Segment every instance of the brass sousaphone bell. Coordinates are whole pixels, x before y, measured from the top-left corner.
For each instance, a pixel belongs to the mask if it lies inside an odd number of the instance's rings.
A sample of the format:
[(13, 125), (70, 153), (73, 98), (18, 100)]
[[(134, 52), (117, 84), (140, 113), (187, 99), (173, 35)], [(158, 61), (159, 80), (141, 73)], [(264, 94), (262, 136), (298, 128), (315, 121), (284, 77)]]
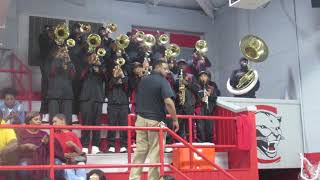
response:
[[(250, 61), (256, 63), (262, 62), (266, 60), (268, 56), (269, 52), (267, 44), (259, 37), (258, 37), (254, 35), (246, 35), (246, 36), (242, 38), (239, 44), (240, 49), (244, 57), (250, 62)], [(258, 72), (257, 71), (253, 69), (248, 65), (249, 66), (249, 70), (242, 76), (236, 86), (237, 87), (232, 87), (230, 83), (230, 78), (228, 79), (227, 84), (227, 88), (229, 92), (235, 95), (242, 95), (247, 93), (254, 88), (257, 83), (259, 78), (258, 76)]]
[(56, 44), (60, 46), (64, 44), (64, 41), (68, 38), (70, 34), (69, 29), (65, 23), (61, 24), (60, 24), (55, 27), (54, 32), (54, 39), (56, 43)]

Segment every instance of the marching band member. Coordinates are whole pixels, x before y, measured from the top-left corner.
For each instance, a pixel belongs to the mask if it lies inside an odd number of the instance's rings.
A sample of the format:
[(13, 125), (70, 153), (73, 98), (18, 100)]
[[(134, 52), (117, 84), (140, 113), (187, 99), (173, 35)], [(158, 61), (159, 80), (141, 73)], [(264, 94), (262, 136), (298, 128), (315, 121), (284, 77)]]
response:
[[(234, 70), (231, 75), (230, 80), (230, 85), (234, 88), (236, 88), (237, 84), (241, 78), (242, 77), (246, 74), (249, 70), (248, 60), (244, 58), (241, 58), (239, 64), (240, 62), (240, 69)], [(259, 89), (260, 85), (260, 81), (258, 80), (254, 87), (249, 91), (246, 93), (238, 95), (234, 95), (234, 97), (239, 97), (252, 98), (256, 98), (256, 91)]]
[[(196, 113), (197, 115), (210, 116), (214, 111), (216, 103), (217, 96), (220, 95), (220, 91), (219, 91), (217, 86), (214, 82), (210, 80), (211, 74), (207, 71), (201, 71), (199, 74), (199, 79), (200, 89), (198, 92), (198, 96), (200, 100)], [(197, 121), (197, 126), (198, 140), (201, 142), (212, 142), (214, 134), (213, 132), (214, 122), (211, 120), (201, 120), (201, 119)]]
[(201, 55), (200, 52), (199, 54), (195, 48), (192, 56), (193, 60), (193, 74), (197, 74), (202, 71), (206, 71), (208, 67), (209, 68), (211, 66), (211, 62), (209, 60), (205, 55)]
[[(49, 74), (49, 86), (47, 95), (48, 99), (50, 120), (56, 114), (62, 113), (66, 116), (66, 120), (68, 125), (72, 124), (72, 103), (74, 96), (72, 89), (72, 81), (75, 76), (75, 68), (70, 58), (67, 47), (58, 47), (52, 58)], [(52, 122), (50, 121), (50, 125)]]
[(43, 116), (44, 121), (48, 122), (49, 121), (48, 108), (48, 103), (46, 98), (48, 89), (48, 68), (50, 64), (48, 57), (52, 50), (55, 44), (54, 41), (54, 32), (53, 34), (54, 29), (52, 26), (46, 25), (43, 32), (39, 35), (38, 39), (40, 56), (41, 60), (40, 62), (41, 80), (41, 94), (42, 98), (41, 103), (40, 112)]
[[(187, 62), (183, 59), (181, 59), (177, 62), (178, 68), (178, 72), (177, 77), (175, 83), (175, 88), (177, 95), (178, 93), (176, 100), (176, 105), (177, 113), (180, 115), (194, 115), (195, 106), (196, 102), (196, 98), (198, 91), (199, 90), (195, 80), (192, 74), (186, 73), (188, 66)], [(181, 137), (186, 138), (186, 133), (187, 120), (184, 119), (180, 119), (179, 122), (180, 129), (179, 129), (178, 133)]]
[[(126, 73), (120, 66), (116, 65), (112, 72), (112, 76), (109, 80), (107, 87), (108, 109), (107, 107), (108, 117), (108, 124), (112, 126), (127, 126), (127, 117), (129, 112), (128, 87), (128, 78)], [(109, 152), (115, 152), (115, 139), (116, 131), (108, 131)], [(121, 147), (120, 152), (126, 152), (127, 138), (127, 132), (123, 131), (120, 131), (120, 139)]]
[[(81, 74), (81, 78), (83, 83), (79, 99), (80, 105), (80, 110), (82, 121), (82, 125), (89, 125), (98, 126), (102, 124), (100, 122), (102, 113), (102, 106), (104, 102), (105, 97), (104, 86), (105, 77), (106, 73), (104, 67), (101, 65), (99, 57), (96, 53), (92, 53), (92, 54), (88, 56), (87, 65), (83, 70)], [(92, 132), (92, 143), (94, 147), (98, 150), (100, 138), (100, 131), (87, 131), (82, 131), (81, 141), (84, 147), (88, 148), (91, 132)]]
[(72, 120), (74, 123), (79, 120), (77, 120), (77, 114), (79, 114), (80, 108), (80, 104), (78, 100), (80, 95), (82, 85), (81, 74), (82, 70), (84, 69), (86, 65), (85, 61), (83, 57), (84, 57), (86, 53), (85, 42), (85, 32), (83, 32), (82, 28), (83, 24), (77, 23), (72, 26), (70, 38), (74, 40), (75, 40), (75, 46), (70, 48), (69, 49), (70, 58), (75, 68), (75, 76), (72, 82), (73, 92), (74, 96), (73, 105), (73, 111)]

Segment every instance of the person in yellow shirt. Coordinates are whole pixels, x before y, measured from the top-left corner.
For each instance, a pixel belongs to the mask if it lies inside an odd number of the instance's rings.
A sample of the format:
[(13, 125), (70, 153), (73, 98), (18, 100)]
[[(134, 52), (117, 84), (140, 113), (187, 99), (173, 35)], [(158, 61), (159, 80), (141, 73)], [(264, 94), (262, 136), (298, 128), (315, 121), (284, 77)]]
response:
[[(0, 128), (0, 165), (10, 165), (15, 164), (16, 160), (15, 158), (17, 156), (14, 154), (17, 149), (17, 140), (15, 132), (13, 129), (8, 129)], [(5, 176), (7, 180), (14, 180), (15, 178), (14, 172), (10, 172), (0, 171), (0, 175), (4, 175)], [(6, 124), (7, 123), (3, 120), (3, 116), (1, 110), (0, 112), (0, 127), (2, 124)]]

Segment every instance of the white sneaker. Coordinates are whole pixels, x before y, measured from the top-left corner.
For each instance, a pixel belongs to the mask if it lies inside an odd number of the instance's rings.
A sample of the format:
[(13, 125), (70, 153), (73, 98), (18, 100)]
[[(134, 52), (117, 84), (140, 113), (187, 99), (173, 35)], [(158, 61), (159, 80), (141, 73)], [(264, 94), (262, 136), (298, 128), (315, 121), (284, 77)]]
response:
[(86, 152), (84, 153), (88, 154), (88, 148), (82, 148), (82, 152)]
[(100, 151), (98, 147), (96, 146), (92, 146), (92, 154), (98, 154)]
[(42, 117), (42, 122), (45, 123), (49, 123), (49, 114), (43, 114)]
[(127, 148), (125, 147), (121, 147), (120, 149), (120, 153), (122, 153), (127, 152)]
[(76, 114), (73, 114), (72, 117), (72, 124), (78, 124), (79, 122), (78, 118)]
[(173, 148), (169, 147), (167, 148), (165, 148), (165, 152), (167, 153), (171, 153), (173, 150)]
[(108, 150), (108, 152), (110, 152), (114, 153), (115, 151), (115, 147), (110, 147)]

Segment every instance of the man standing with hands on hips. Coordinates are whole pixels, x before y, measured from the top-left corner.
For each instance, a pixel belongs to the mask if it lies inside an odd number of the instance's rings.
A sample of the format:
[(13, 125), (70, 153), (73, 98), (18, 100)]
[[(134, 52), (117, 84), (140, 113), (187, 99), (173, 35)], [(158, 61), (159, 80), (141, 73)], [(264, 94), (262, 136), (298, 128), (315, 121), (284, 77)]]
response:
[[(137, 127), (159, 127), (162, 122), (166, 119), (166, 110), (171, 115), (173, 122), (173, 127), (176, 133), (179, 129), (179, 124), (176, 115), (176, 111), (174, 102), (172, 98), (174, 98), (174, 93), (165, 77), (166, 77), (169, 72), (168, 64), (163, 61), (156, 61), (153, 65), (154, 69), (150, 75), (142, 78), (138, 86), (136, 100), (136, 107), (137, 119), (135, 125)], [(137, 147), (134, 154), (133, 160), (133, 164), (141, 164), (145, 162), (147, 156), (148, 154), (151, 163), (159, 163), (159, 131), (148, 131), (136, 130), (136, 137)], [(148, 180), (160, 180), (159, 167), (153, 167), (149, 169), (148, 176)], [(132, 168), (131, 170), (129, 180), (140, 180), (140, 176), (142, 171), (142, 167), (137, 168)], [(163, 138), (165, 141), (165, 134)]]

